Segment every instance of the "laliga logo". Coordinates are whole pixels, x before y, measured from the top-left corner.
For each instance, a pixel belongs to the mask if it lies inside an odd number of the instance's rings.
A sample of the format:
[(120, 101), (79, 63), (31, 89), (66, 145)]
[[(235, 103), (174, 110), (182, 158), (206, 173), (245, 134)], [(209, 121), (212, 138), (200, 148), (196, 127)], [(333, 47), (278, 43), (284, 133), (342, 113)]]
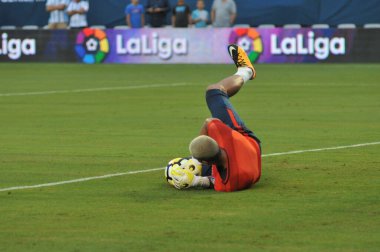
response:
[(85, 63), (90, 64), (99, 63), (103, 62), (109, 51), (109, 43), (106, 35), (104, 31), (97, 29), (86, 28), (79, 32), (77, 36), (75, 49), (77, 54), (82, 60)]
[(272, 34), (270, 38), (271, 42), (271, 53), (274, 55), (314, 55), (314, 57), (320, 60), (323, 60), (328, 58), (330, 54), (337, 55), (344, 55), (346, 52), (346, 41), (344, 37), (335, 37), (331, 38), (327, 37), (315, 37), (314, 31), (308, 31), (307, 38), (302, 34), (298, 34), (292, 37), (285, 37), (280, 40), (276, 34)]
[(22, 55), (35, 55), (36, 53), (36, 40), (27, 38), (28, 39), (15, 39), (13, 38), (9, 39), (7, 33), (2, 33), (1, 38), (2, 38), (0, 50), (0, 55), (4, 55), (8, 56), (11, 60), (16, 60), (20, 59)]
[(232, 31), (229, 38), (229, 44), (236, 44), (243, 48), (246, 52), (251, 62), (253, 63), (257, 61), (263, 51), (263, 46), (262, 41), (260, 35), (255, 28), (237, 28)]
[(169, 37), (160, 37), (158, 33), (154, 32), (149, 35), (148, 37), (145, 33), (139, 36), (134, 36), (128, 37), (121, 34), (116, 34), (116, 50), (117, 54), (122, 55), (128, 54), (131, 55), (157, 55), (161, 59), (165, 60), (169, 60), (173, 55), (188, 55), (188, 42), (186, 38), (176, 37), (173, 38)]

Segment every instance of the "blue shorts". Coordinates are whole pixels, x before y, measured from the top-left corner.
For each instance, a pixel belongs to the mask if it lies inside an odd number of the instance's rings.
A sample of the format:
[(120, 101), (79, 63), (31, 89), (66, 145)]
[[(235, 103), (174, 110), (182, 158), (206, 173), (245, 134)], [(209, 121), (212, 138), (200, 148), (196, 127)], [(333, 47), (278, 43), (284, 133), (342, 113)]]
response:
[(227, 125), (231, 128), (235, 130), (244, 135), (251, 137), (260, 145), (260, 141), (252, 131), (246, 127), (243, 121), (237, 113), (233, 107), (229, 99), (228, 95), (224, 92), (218, 89), (214, 89), (206, 91), (206, 101), (213, 118), (217, 118)]

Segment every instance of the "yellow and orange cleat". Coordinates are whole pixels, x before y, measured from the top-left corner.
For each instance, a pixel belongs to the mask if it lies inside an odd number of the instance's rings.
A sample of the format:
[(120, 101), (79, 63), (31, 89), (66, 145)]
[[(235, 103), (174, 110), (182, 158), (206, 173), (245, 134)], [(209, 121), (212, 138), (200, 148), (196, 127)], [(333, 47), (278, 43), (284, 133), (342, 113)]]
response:
[(252, 69), (253, 73), (251, 80), (255, 78), (256, 76), (256, 71), (250, 60), (247, 55), (243, 48), (234, 44), (232, 44), (228, 46), (228, 52), (235, 64), (237, 68), (242, 67), (248, 67)]

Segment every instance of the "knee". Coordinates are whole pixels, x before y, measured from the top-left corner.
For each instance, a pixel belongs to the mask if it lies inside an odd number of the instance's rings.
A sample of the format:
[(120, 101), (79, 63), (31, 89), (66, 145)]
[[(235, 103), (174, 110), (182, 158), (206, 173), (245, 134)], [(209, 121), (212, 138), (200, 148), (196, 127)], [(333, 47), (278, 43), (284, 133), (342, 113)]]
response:
[(224, 87), (222, 86), (224, 85), (217, 84), (214, 84), (210, 85), (207, 87), (206, 92), (210, 90), (220, 90), (226, 93), (226, 91)]
[(209, 85), (206, 90), (207, 91), (215, 89), (220, 89), (221, 86), (217, 84), (211, 84), (213, 85)]
[(208, 125), (211, 121), (215, 119), (216, 118), (209, 118), (205, 119), (205, 120), (204, 124)]

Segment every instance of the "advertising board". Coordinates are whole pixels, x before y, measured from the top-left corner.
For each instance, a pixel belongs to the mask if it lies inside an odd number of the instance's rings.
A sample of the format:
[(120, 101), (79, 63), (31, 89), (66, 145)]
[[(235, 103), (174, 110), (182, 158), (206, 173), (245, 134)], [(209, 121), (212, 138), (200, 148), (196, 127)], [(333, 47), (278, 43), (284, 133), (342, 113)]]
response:
[(182, 63), (201, 64), (226, 64), (231, 62), (226, 49), (227, 45), (233, 43), (240, 45), (245, 49), (253, 63), (312, 63), (335, 62), (380, 62), (380, 29), (311, 29), (307, 28), (295, 29), (285, 29), (281, 28), (267, 29), (246, 28), (194, 29), (178, 29), (174, 28), (156, 29), (137, 29), (115, 30), (111, 29), (103, 30), (87, 28), (82, 30), (60, 30), (56, 31), (42, 30), (4, 30), (0, 32), (1, 37), (0, 50), (0, 61), (43, 62), (81, 62), (89, 64), (102, 63), (137, 64), (178, 64)]

